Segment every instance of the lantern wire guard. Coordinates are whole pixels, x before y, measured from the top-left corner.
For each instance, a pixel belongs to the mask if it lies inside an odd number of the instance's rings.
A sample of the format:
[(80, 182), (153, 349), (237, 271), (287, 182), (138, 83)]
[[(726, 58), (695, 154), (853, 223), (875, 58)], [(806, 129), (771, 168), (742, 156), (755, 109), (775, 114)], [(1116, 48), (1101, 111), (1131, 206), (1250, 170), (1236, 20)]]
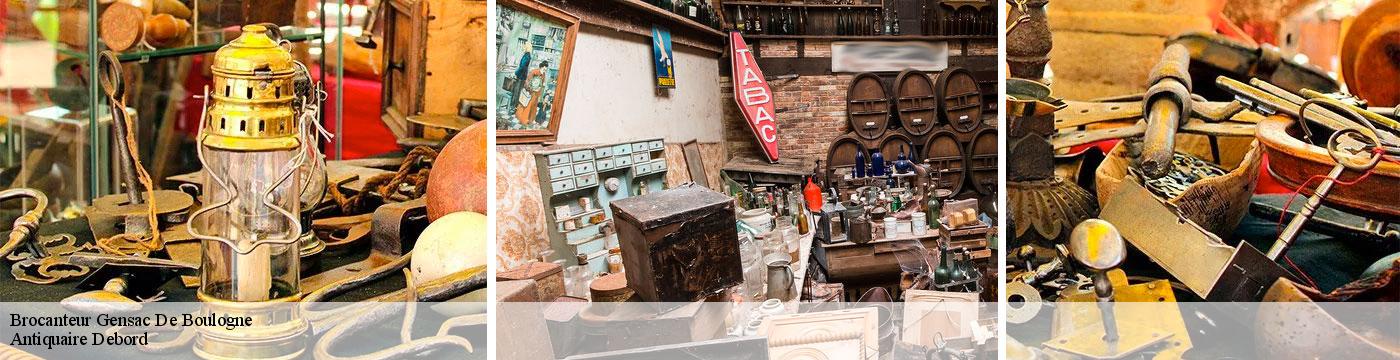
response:
[(291, 359), (304, 354), (309, 326), (293, 303), (299, 300), (300, 242), (304, 231), (299, 214), (303, 201), (303, 177), (315, 176), (302, 167), (311, 156), (314, 168), (320, 161), (315, 137), (325, 132), (315, 124), (323, 94), (314, 86), (299, 93), (296, 79), (310, 80), (305, 66), (297, 62), (274, 36), (273, 29), (260, 25), (243, 26), (243, 34), (217, 51), (211, 64), (214, 93), (205, 90), (204, 114), (198, 136), (197, 154), (206, 174), (204, 201), (207, 205), (192, 213), (186, 226), (192, 236), (201, 240), (202, 260), (198, 298), (205, 303), (203, 316), (252, 317), (252, 326), (232, 328), (214, 326), (198, 327), (194, 353), (205, 359)]

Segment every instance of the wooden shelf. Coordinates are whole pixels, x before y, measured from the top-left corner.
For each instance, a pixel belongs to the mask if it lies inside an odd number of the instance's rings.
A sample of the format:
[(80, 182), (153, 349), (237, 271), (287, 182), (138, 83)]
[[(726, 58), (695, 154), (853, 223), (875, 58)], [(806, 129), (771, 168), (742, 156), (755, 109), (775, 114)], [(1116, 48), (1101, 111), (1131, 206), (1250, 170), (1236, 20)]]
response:
[(761, 40), (765, 39), (782, 40), (829, 40), (838, 41), (842, 40), (857, 41), (937, 41), (960, 40), (997, 40), (997, 35), (780, 35), (758, 34), (744, 34), (743, 37), (747, 40)]
[(614, 2), (631, 7), (640, 11), (651, 14), (664, 20), (696, 30), (702, 33), (719, 37), (724, 37), (726, 33), (701, 23), (672, 12), (647, 3), (641, 0), (613, 0)]
[(846, 9), (850, 8), (859, 9), (883, 8), (883, 4), (854, 4), (850, 5), (834, 4), (815, 4), (793, 3), (756, 2), (754, 1), (734, 1), (732, 2), (725, 2), (723, 6), (748, 6), (771, 7), (789, 7), (815, 9)]
[(595, 209), (589, 211), (578, 214), (571, 215), (567, 217), (561, 218), (557, 218), (555, 221), (556, 223), (560, 223), (572, 220), (586, 218), (603, 212), (603, 209)]

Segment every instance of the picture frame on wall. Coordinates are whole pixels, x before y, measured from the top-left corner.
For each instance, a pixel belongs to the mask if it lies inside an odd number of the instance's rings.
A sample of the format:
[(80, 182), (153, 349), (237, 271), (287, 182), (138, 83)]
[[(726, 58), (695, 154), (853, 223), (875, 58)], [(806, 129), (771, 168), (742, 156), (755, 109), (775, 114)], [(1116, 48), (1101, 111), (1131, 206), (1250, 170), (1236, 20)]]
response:
[(574, 47), (580, 21), (577, 16), (532, 0), (499, 0), (497, 4), (497, 70), (495, 76), (496, 115), (497, 144), (552, 143), (557, 139), (565, 97)]

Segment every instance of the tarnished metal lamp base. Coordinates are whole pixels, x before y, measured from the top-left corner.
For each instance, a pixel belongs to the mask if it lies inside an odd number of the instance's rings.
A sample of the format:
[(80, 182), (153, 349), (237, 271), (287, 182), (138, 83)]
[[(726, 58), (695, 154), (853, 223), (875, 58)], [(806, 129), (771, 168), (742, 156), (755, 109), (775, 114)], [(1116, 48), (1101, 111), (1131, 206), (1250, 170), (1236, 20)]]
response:
[(310, 324), (301, 317), (297, 303), (299, 296), (262, 302), (232, 302), (207, 298), (200, 293), (200, 299), (206, 303), (199, 315), (205, 317), (213, 317), (251, 318), (251, 326), (226, 326), (215, 324), (197, 327), (193, 352), (200, 358), (214, 360), (255, 359), (275, 360), (300, 358), (306, 350), (310, 331)]

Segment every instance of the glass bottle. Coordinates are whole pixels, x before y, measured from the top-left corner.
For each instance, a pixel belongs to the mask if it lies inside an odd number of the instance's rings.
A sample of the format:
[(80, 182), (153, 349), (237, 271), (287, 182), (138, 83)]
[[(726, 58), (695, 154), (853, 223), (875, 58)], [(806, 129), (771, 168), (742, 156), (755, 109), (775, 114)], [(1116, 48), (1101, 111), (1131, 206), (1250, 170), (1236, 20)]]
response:
[(857, 151), (855, 161), (853, 174), (853, 178), (857, 179), (865, 177), (866, 173), (866, 160), (863, 151)]
[(952, 265), (951, 258), (948, 251), (947, 244), (941, 240), (939, 240), (938, 250), (939, 256), (939, 264), (934, 272), (934, 284), (936, 285), (949, 283), (951, 279), (951, 269)]
[(568, 293), (572, 296), (586, 299), (590, 299), (590, 286), (596, 275), (592, 270), (588, 263), (588, 256), (585, 254), (577, 254), (578, 266), (569, 267), (572, 269), (572, 288)]
[(799, 15), (799, 33), (803, 34), (803, 35), (807, 34), (807, 18), (808, 20), (807, 12), (807, 8), (803, 7), (805, 8), (801, 8)]
[(745, 16), (743, 11), (744, 7), (740, 6), (736, 8), (736, 15), (734, 23), (735, 30), (741, 33), (746, 33), (746, 21)]
[(899, 25), (900, 21), (899, 20), (898, 10), (894, 10), (893, 15), (893, 23), (891, 27), (892, 33), (894, 35), (900, 35), (901, 33)]
[(611, 274), (621, 273), (624, 271), (620, 248), (609, 248), (609, 254), (606, 260), (608, 268), (608, 272)]
[(939, 221), (939, 217), (941, 217), (942, 201), (936, 194), (936, 188), (932, 187), (931, 186), (927, 196), (928, 198), (926, 214), (927, 214), (930, 229), (936, 229)]
[(873, 10), (871, 15), (873, 20), (873, 31), (874, 35), (883, 35), (884, 31), (882, 25), (884, 22), (880, 15), (880, 10)]
[(685, 0), (683, 7), (685, 13), (684, 15), (693, 20), (699, 18), (699, 6), (697, 6), (696, 0)]
[(763, 14), (756, 8), (754, 9), (756, 18), (754, 21), (754, 32), (757, 34), (765, 34), (764, 30), (765, 26), (763, 24)]
[(893, 20), (890, 16), (888, 11), (883, 11), (882, 17), (884, 18), (883, 25), (883, 30), (884, 34), (894, 35), (891, 26), (892, 26)]
[(884, 158), (880, 151), (876, 150), (871, 156), (870, 162), (871, 164), (871, 170), (869, 175), (879, 177), (884, 175), (885, 171), (884, 167), (885, 165)]
[(845, 35), (845, 10), (843, 9), (836, 14), (836, 27), (835, 31), (837, 35)]
[[(802, 235), (806, 235), (810, 231), (809, 226), (809, 218), (808, 211), (804, 211), (798, 210), (796, 218), (798, 233)], [(800, 209), (803, 207), (797, 207)]]

